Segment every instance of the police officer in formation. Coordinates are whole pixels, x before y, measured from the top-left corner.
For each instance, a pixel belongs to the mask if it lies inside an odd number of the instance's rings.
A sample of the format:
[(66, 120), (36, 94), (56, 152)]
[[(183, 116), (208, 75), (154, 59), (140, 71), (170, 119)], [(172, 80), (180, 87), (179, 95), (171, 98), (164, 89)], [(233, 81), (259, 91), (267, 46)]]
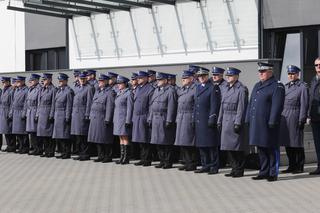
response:
[(224, 175), (230, 177), (242, 177), (244, 174), (245, 157), (245, 153), (247, 146), (244, 136), (245, 136), (244, 127), (245, 115), (248, 102), (248, 91), (247, 87), (242, 84), (239, 80), (239, 75), (241, 72), (240, 70), (232, 67), (229, 67), (226, 74), (227, 78), (227, 84), (221, 86), (223, 91), (225, 91), (222, 98), (218, 121), (218, 125), (221, 132), (221, 145), (220, 149), (228, 152), (230, 157), (231, 165), (232, 169), (230, 173)]
[(54, 121), (53, 134), (52, 138), (56, 140), (57, 144), (60, 144), (61, 148), (61, 155), (56, 158), (67, 159), (71, 157), (71, 142), (70, 137), (71, 119), (73, 102), (74, 92), (68, 85), (68, 80), (69, 76), (63, 73), (59, 73), (58, 79), (59, 83), (55, 97), (54, 102)]
[(115, 107), (113, 121), (113, 133), (115, 136), (119, 136), (120, 142), (120, 159), (115, 163), (120, 164), (128, 164), (130, 159), (129, 150), (129, 137), (131, 136), (132, 126), (133, 101), (133, 93), (130, 89), (128, 85), (129, 79), (123, 76), (119, 75), (117, 77), (117, 82), (118, 92), (115, 99)]
[(16, 142), (15, 137), (12, 133), (12, 121), (9, 117), (9, 113), (11, 108), (13, 96), (14, 91), (12, 86), (11, 85), (11, 78), (9, 77), (2, 77), (1, 79), (3, 87), (0, 98), (0, 134), (4, 135), (7, 145), (6, 149), (4, 150), (7, 152), (16, 152)]
[(155, 88), (152, 84), (148, 82), (148, 78), (149, 74), (144, 71), (139, 71), (137, 77), (138, 81), (138, 85), (135, 92), (134, 97), (134, 103), (132, 121), (132, 142), (140, 144), (140, 150), (141, 160), (134, 165), (139, 166), (151, 166), (153, 152), (153, 148), (150, 142), (151, 136), (150, 125), (148, 122), (149, 113), (149, 108)]
[(217, 128), (217, 124), (218, 116), (221, 100), (221, 95), (220, 91), (219, 86), (212, 84), (209, 80), (209, 70), (205, 68), (201, 67), (197, 73), (199, 83), (197, 86), (195, 96), (195, 108), (194, 112), (195, 132), (195, 143), (200, 152), (201, 164), (202, 165), (201, 169), (194, 171), (197, 173), (202, 173), (217, 174), (219, 169), (219, 133)]
[(267, 179), (269, 181), (276, 181), (278, 176), (280, 156), (279, 145), (279, 129), (285, 96), (285, 90), (284, 85), (275, 79), (273, 72), (273, 65), (266, 63), (259, 63), (259, 75), (260, 81), (256, 83), (252, 91), (249, 105), (247, 111), (246, 121), (249, 126), (249, 143), (253, 146), (257, 146), (260, 160), (260, 170), (258, 176), (252, 178), (255, 180)]
[(71, 133), (75, 138), (76, 142), (76, 146), (79, 147), (79, 156), (74, 158), (74, 160), (86, 161), (90, 159), (89, 152), (89, 145), (87, 141), (88, 132), (90, 120), (89, 115), (90, 117), (90, 112), (92, 103), (93, 95), (94, 97), (95, 88), (88, 83), (87, 77), (88, 73), (87, 72), (83, 72), (79, 74), (79, 86), (75, 90), (75, 95), (73, 99), (72, 113), (71, 120)]
[(110, 79), (107, 75), (101, 74), (98, 81), (99, 89), (95, 92), (92, 103), (90, 114), (90, 122), (88, 134), (88, 142), (94, 143), (96, 145), (98, 152), (98, 159), (95, 160), (95, 162), (101, 162), (105, 163), (112, 162), (112, 144), (114, 140), (113, 129), (113, 118), (115, 97), (115, 93), (111, 86), (107, 85)]
[[(55, 103), (54, 103), (56, 92), (56, 87), (52, 83), (52, 73), (44, 73), (42, 77), (43, 81), (43, 86), (40, 91), (38, 102), (37, 112), (36, 115), (35, 120), (37, 123), (37, 135), (40, 141), (39, 148), (41, 153), (40, 157), (47, 157), (49, 158), (54, 157), (55, 149), (55, 142), (52, 138), (54, 118), (54, 109)], [(42, 154), (43, 152), (44, 150), (44, 154)]]
[[(98, 151), (98, 157), (95, 162), (112, 162), (112, 147), (115, 135), (120, 137), (120, 159), (115, 163), (122, 164), (129, 164), (129, 146), (131, 142), (140, 145), (141, 160), (134, 165), (150, 166), (154, 157), (155, 147), (160, 161), (156, 168), (172, 169), (174, 145), (180, 148), (184, 164), (178, 170), (191, 171), (198, 173), (218, 174), (219, 168), (219, 149), (228, 152), (232, 169), (226, 176), (233, 177), (242, 177), (244, 173), (244, 164), (248, 146), (245, 139), (245, 123), (249, 128), (249, 144), (257, 147), (261, 166), (258, 176), (252, 178), (256, 180), (277, 181), (280, 154), (279, 147), (285, 146), (290, 165), (283, 173), (300, 173), (304, 171), (303, 129), (308, 117), (311, 119), (317, 153), (319, 158), (320, 106), (319, 78), (320, 74), (320, 59), (316, 59), (315, 64), (317, 75), (312, 81), (309, 101), (308, 89), (305, 83), (299, 79), (300, 68), (293, 65), (287, 66), (289, 82), (285, 86), (274, 77), (272, 63), (258, 63), (260, 80), (254, 87), (248, 104), (248, 88), (239, 81), (240, 69), (229, 67), (226, 72), (227, 81), (223, 80), (224, 68), (212, 67), (212, 79), (209, 78), (209, 69), (195, 65), (190, 65), (188, 70), (182, 71), (182, 88), (175, 84), (176, 75), (150, 70), (132, 74), (130, 84), (128, 78), (111, 72), (100, 75), (98, 81), (95, 80), (96, 70), (81, 71), (74, 70), (74, 76), (78, 78), (73, 84), (73, 89), (68, 86), (68, 75), (59, 72), (58, 78), (59, 84), (57, 88), (52, 84), (52, 73), (44, 73), (42, 77), (43, 85), (39, 84), (40, 75), (31, 74), (29, 81), (29, 89), (25, 84), (25, 77), (17, 76), (15, 84), (11, 86), (9, 77), (1, 77), (3, 88), (0, 94), (0, 133), (4, 135), (7, 143), (6, 151), (15, 152), (17, 148), (15, 138), (19, 145), (19, 154), (29, 153), (28, 133), (33, 150), (28, 154), (49, 157), (55, 156), (56, 142), (62, 146), (61, 154), (56, 158), (67, 159), (71, 157), (71, 136), (76, 139), (79, 155), (75, 160), (90, 160), (89, 148), (91, 143)], [(198, 152), (201, 160), (201, 168), (197, 170)], [(320, 174), (320, 167), (310, 174)]]
[(296, 66), (290, 64), (287, 68), (288, 77), (289, 81), (285, 86), (285, 96), (284, 107), (282, 113), (280, 128), (280, 145), (285, 147), (289, 163), (288, 168), (281, 173), (295, 173), (293, 174), (302, 173), (304, 170), (305, 155), (304, 152), (303, 130), (307, 119), (308, 108), (309, 104), (309, 98), (308, 89), (305, 83), (299, 79), (299, 74), (301, 70)]
[(26, 106), (27, 110), (26, 115), (26, 130), (29, 135), (30, 146), (34, 149), (28, 154), (33, 155), (38, 155), (42, 154), (39, 145), (39, 139), (37, 136), (37, 123), (35, 120), (37, 111), (39, 96), (41, 88), (40, 83), (39, 85), (39, 80), (41, 76), (37, 74), (31, 74), (29, 81), (30, 86), (29, 87), (27, 97)]
[(182, 74), (182, 87), (178, 90), (177, 95), (177, 105), (176, 128), (176, 132), (175, 141), (174, 145), (180, 148), (181, 157), (185, 164), (179, 167), (179, 170), (192, 171), (196, 170), (197, 164), (197, 151), (195, 147), (195, 131), (193, 119), (193, 115), (195, 102), (195, 94), (197, 86), (194, 82), (194, 73), (189, 70), (185, 70)]
[(26, 104), (28, 91), (28, 87), (25, 84), (25, 79), (27, 79), (23, 76), (17, 76), (16, 80), (17, 86), (16, 90), (13, 95), (11, 109), (10, 107), (9, 117), (11, 121), (12, 119), (12, 134), (16, 135), (18, 145), (19, 153), (22, 154), (29, 153), (29, 143), (28, 136), (26, 130)]
[(162, 168), (167, 169), (172, 168), (173, 161), (172, 157), (175, 132), (174, 129), (175, 118), (176, 116), (176, 94), (175, 89), (168, 84), (168, 75), (164, 73), (158, 72), (156, 77), (157, 81), (157, 87), (154, 92), (150, 102), (148, 123), (151, 130), (151, 144), (157, 145), (157, 151), (160, 163), (154, 167), (158, 168)]

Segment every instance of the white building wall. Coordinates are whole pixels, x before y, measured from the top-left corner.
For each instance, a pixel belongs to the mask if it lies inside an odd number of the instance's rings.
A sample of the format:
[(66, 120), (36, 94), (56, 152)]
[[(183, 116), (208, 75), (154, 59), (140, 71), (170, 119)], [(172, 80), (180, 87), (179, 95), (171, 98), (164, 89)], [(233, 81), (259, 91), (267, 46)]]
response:
[[(258, 59), (258, 20), (256, 0), (202, 0), (202, 13), (198, 2), (178, 2), (176, 8), (171, 5), (153, 5), (154, 16), (156, 21), (156, 26), (150, 9), (142, 8), (134, 8), (131, 12), (117, 11), (110, 14), (91, 14), (91, 20), (87, 17), (74, 17), (69, 23), (69, 40), (70, 68), (105, 67), (115, 67), (149, 65), (229, 61)], [(179, 28), (178, 16), (180, 20), (184, 43)], [(208, 33), (205, 27), (207, 25)]]
[[(25, 15), (24, 13), (11, 11), (6, 9), (8, 5), (8, 0), (0, 0), (0, 24), (1, 28), (0, 39), (0, 72), (8, 72), (25, 71), (25, 23), (24, 19)], [(11, 5), (21, 6), (21, 1), (11, 0)]]

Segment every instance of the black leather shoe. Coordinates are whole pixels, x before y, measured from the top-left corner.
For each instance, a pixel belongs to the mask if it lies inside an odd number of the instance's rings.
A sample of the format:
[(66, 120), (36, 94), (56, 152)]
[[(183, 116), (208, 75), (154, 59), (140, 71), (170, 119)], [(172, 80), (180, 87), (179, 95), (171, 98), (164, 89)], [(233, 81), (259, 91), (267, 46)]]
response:
[(200, 168), (202, 169), (198, 169), (193, 172), (195, 173), (205, 173), (209, 172), (209, 169), (208, 169)]
[(63, 155), (59, 155), (61, 156), (56, 156), (57, 159), (62, 159), (63, 157)]
[(112, 159), (108, 158), (106, 158), (102, 160), (102, 163), (108, 163), (113, 162)]
[(69, 155), (63, 155), (61, 159), (70, 159), (72, 157)]
[(45, 157), (49, 158), (53, 158), (54, 156), (54, 154), (49, 154)]
[(99, 159), (95, 159), (94, 162), (102, 162), (104, 160), (101, 158), (97, 158)]
[(294, 168), (291, 168), (289, 167), (285, 170), (281, 171), (281, 173), (285, 174), (290, 173), (294, 171)]
[(187, 171), (195, 171), (197, 169), (196, 166), (191, 166), (189, 167), (188, 167), (184, 170)]
[(293, 171), (292, 170), (292, 174), (299, 174), (304, 173), (304, 169), (297, 169)]
[(171, 164), (167, 164), (162, 167), (164, 169), (169, 169), (173, 168)]
[(162, 163), (161, 163), (157, 165), (156, 164), (155, 168), (163, 168), (165, 165)]
[(320, 169), (316, 169), (316, 170), (309, 173), (309, 175), (320, 175)]
[(233, 173), (228, 173), (223, 176), (227, 177), (231, 177), (235, 174)]
[(144, 162), (143, 167), (147, 167), (151, 166), (151, 162)]
[(251, 178), (254, 180), (259, 180), (268, 179), (269, 177), (270, 176), (265, 176), (259, 175)]
[(43, 154), (41, 155), (39, 156), (41, 157), (47, 157), (47, 154)]
[(187, 169), (187, 166), (182, 166), (178, 167), (178, 170), (182, 171)]
[(133, 164), (136, 166), (140, 166), (144, 165), (144, 161), (140, 161), (136, 163)]
[(276, 176), (271, 176), (267, 178), (268, 183), (269, 182), (272, 182), (277, 181), (278, 177)]
[(239, 173), (237, 174), (236, 172), (235, 175), (234, 173), (232, 177), (235, 178), (243, 177), (245, 175), (243, 173)]
[(81, 157), (80, 156), (79, 161), (89, 161), (90, 159), (90, 157)]

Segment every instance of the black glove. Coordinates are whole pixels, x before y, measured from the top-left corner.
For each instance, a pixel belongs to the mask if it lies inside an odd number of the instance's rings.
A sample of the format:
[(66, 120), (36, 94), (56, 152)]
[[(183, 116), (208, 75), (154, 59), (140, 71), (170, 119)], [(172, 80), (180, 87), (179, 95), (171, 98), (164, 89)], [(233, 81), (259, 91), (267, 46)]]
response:
[(208, 127), (212, 129), (216, 129), (217, 128), (217, 124), (215, 123), (210, 123), (209, 122)]
[(241, 130), (241, 126), (236, 124), (234, 126), (234, 132), (237, 134), (239, 134)]
[(270, 129), (274, 129), (278, 126), (275, 124), (270, 124), (268, 125)]
[(54, 118), (53, 117), (49, 117), (48, 121), (50, 122), (48, 123), (54, 123)]
[(84, 119), (85, 122), (89, 123), (90, 121), (90, 120), (89, 116), (85, 116)]
[(305, 123), (303, 122), (299, 122), (298, 126), (300, 130), (303, 130), (305, 125)]
[(191, 126), (194, 130), (195, 128), (195, 122), (191, 122)]
[(24, 121), (26, 120), (26, 116), (25, 115), (21, 117), (21, 120)]
[(70, 118), (66, 118), (65, 121), (65, 123), (69, 125), (71, 122)]
[(218, 131), (221, 132), (222, 130), (222, 126), (223, 125), (219, 124), (217, 126)]
[(38, 119), (37, 115), (34, 119), (34, 122), (37, 123), (38, 123)]
[(168, 130), (169, 129), (173, 126), (173, 123), (171, 122), (166, 122), (165, 126)]
[(112, 124), (111, 123), (110, 121), (106, 121), (104, 122), (107, 127), (108, 127)]
[(131, 126), (131, 123), (125, 123), (125, 128), (131, 128), (132, 124)]
[(152, 128), (152, 122), (147, 122), (147, 127)]

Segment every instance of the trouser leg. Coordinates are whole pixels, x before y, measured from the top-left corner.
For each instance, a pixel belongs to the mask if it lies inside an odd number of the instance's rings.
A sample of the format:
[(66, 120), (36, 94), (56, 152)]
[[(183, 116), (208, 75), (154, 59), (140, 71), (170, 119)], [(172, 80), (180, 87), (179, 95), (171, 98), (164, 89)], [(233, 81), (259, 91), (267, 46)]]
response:
[(173, 162), (173, 158), (174, 148), (172, 145), (165, 145), (164, 148), (164, 162), (166, 167), (172, 167)]
[(258, 148), (258, 152), (260, 163), (260, 167), (259, 176), (269, 176), (269, 157), (267, 148), (259, 147)]
[(293, 171), (295, 168), (296, 170), (296, 159), (295, 152), (294, 148), (290, 147), (285, 147), (286, 151), (286, 153), (288, 160), (288, 170)]
[(232, 173), (235, 175), (243, 175), (244, 171), (245, 157), (245, 155), (243, 151), (229, 151), (230, 155), (230, 159), (232, 163)]
[(216, 147), (209, 147), (209, 154), (208, 152), (209, 156), (209, 162), (208, 164), (210, 168), (210, 171), (217, 172), (218, 172), (219, 168), (219, 148), (218, 146)]
[(79, 154), (81, 158), (85, 158), (86, 159), (90, 158), (89, 153), (89, 146), (90, 146), (88, 142), (87, 141), (87, 136), (84, 136), (80, 135), (82, 136), (77, 136), (78, 140), (79, 140), (80, 148), (80, 152)]
[(318, 165), (318, 169), (320, 169), (320, 122), (312, 122), (311, 124), (313, 136), (315, 148), (317, 157)]

